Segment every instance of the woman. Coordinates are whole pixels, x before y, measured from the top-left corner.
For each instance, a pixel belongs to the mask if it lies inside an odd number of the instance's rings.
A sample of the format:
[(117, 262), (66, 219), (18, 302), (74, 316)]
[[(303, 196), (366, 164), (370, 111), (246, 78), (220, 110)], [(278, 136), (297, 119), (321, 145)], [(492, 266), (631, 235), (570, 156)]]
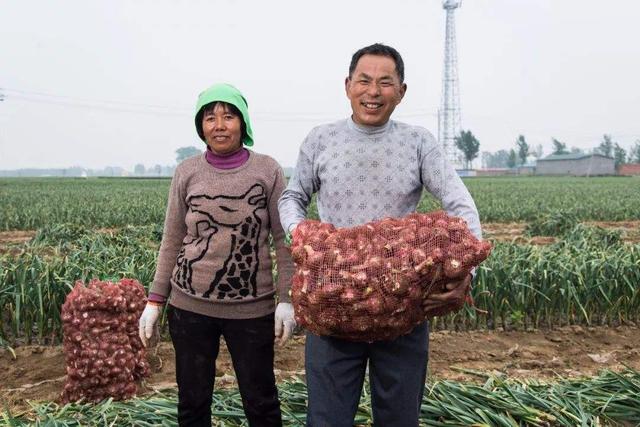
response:
[[(220, 337), (223, 336), (232, 358), (245, 413), (251, 426), (281, 426), (281, 416), (273, 369), (274, 351), (274, 332), (282, 344), (289, 338), (295, 325), (289, 294), (293, 265), (284, 243), (284, 236), (276, 204), (286, 184), (281, 166), (269, 156), (258, 154), (243, 147), (254, 145), (246, 100), (235, 87), (219, 83), (201, 93), (197, 103), (195, 121), (197, 133), (207, 145), (205, 154), (187, 159), (178, 166), (172, 180), (157, 267), (148, 302), (139, 322), (140, 336), (145, 345), (151, 336), (163, 305), (168, 300), (169, 329), (175, 351), (179, 425), (211, 426), (211, 405)], [(269, 235), (273, 236), (279, 273), (277, 287), (273, 285)], [(274, 294), (279, 301), (274, 313)]]

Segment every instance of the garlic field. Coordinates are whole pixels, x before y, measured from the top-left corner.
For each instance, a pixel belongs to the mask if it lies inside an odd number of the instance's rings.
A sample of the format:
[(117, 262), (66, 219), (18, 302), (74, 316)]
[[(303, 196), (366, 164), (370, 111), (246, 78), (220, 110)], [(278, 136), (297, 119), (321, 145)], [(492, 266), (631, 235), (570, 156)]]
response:
[[(517, 178), (472, 178), (464, 180), (477, 204), (485, 236), (494, 246), (490, 257), (479, 267), (472, 293), (477, 308), (467, 307), (454, 314), (434, 319), (431, 324), (430, 377), (423, 405), (423, 425), (611, 425), (640, 423), (640, 332), (637, 327), (640, 310), (640, 183), (637, 178)], [(65, 425), (177, 425), (171, 342), (163, 341), (151, 355), (152, 377), (139, 387), (138, 399), (120, 402), (106, 401), (96, 406), (81, 404), (62, 406), (56, 402), (64, 382), (64, 359), (60, 345), (62, 336), (61, 305), (77, 280), (134, 278), (147, 287), (152, 281), (170, 180), (158, 179), (1, 179), (0, 184), (0, 368), (0, 398), (6, 403), (0, 416), (0, 425), (54, 424)], [(305, 391), (302, 360), (304, 336), (298, 336), (284, 348), (277, 348), (276, 367), (286, 425), (303, 425)], [(246, 425), (227, 353), (220, 356), (214, 412), (218, 425)], [(371, 421), (369, 397), (364, 393), (357, 419), (364, 426)], [(440, 208), (425, 194), (418, 211), (426, 212)], [(317, 213), (312, 205), (309, 215), (313, 219)]]

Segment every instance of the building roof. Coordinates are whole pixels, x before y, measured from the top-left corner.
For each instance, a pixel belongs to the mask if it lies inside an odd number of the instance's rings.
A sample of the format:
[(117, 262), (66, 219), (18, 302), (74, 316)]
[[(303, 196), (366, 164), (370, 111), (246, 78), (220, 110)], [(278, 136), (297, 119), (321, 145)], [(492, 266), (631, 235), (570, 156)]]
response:
[(599, 157), (611, 159), (613, 160), (613, 157), (606, 156), (602, 154), (598, 153), (592, 153), (588, 154), (584, 153), (572, 153), (568, 154), (552, 154), (545, 157), (541, 159), (538, 159), (538, 162), (542, 161), (565, 160), (577, 160), (585, 158), (594, 157), (598, 156)]
[(524, 164), (517, 166), (520, 168), (534, 168), (536, 167), (536, 163), (534, 162), (528, 162)]

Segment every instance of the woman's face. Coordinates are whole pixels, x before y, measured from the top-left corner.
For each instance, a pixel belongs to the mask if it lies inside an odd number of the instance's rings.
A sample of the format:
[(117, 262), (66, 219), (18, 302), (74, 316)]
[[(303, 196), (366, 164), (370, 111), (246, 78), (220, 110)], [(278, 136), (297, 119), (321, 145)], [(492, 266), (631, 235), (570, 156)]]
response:
[(242, 145), (242, 119), (231, 111), (223, 103), (217, 103), (213, 110), (208, 111), (203, 114), (202, 123), (203, 134), (207, 144), (212, 151), (217, 154), (230, 154), (238, 150)]

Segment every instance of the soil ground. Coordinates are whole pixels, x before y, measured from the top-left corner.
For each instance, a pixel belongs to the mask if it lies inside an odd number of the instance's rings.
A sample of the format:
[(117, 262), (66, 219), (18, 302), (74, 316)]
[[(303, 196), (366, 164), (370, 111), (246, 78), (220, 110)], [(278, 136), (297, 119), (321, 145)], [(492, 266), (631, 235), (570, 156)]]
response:
[[(622, 370), (626, 366), (640, 371), (640, 329), (635, 326), (622, 326), (614, 328), (573, 326), (546, 331), (482, 331), (458, 332), (440, 331), (431, 334), (429, 372), (430, 379), (449, 379), (463, 381), (482, 381), (481, 377), (462, 370), (468, 370), (516, 378), (552, 379), (557, 376), (576, 377), (595, 374), (602, 369)], [(53, 401), (57, 399), (65, 382), (65, 362), (62, 347), (24, 346), (15, 349), (16, 358), (8, 351), (0, 349), (0, 400), (7, 403), (14, 414), (29, 409), (28, 401)], [(140, 390), (141, 395), (155, 389), (175, 386), (175, 372), (173, 348), (170, 342), (162, 342), (157, 348), (157, 356), (151, 350), (148, 356), (153, 368), (152, 374)], [(275, 371), (278, 381), (295, 376), (304, 377), (304, 336), (297, 336), (283, 347), (276, 347)], [(217, 364), (216, 387), (237, 387), (228, 351), (223, 345)]]

